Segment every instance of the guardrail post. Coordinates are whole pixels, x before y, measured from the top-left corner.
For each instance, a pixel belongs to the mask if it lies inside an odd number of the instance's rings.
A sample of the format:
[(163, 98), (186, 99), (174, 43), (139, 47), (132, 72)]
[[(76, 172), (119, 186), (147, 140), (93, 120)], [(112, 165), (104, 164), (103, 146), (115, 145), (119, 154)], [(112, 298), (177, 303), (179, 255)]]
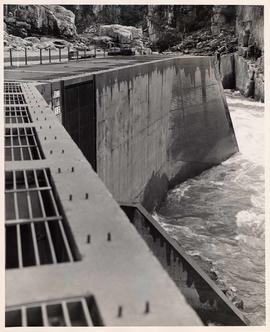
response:
[(105, 59), (105, 48), (103, 50), (104, 52), (103, 53)]
[(40, 64), (42, 64), (42, 49), (40, 49)]
[(77, 60), (78, 62), (79, 56), (79, 51), (78, 48), (76, 54)]
[(70, 52), (70, 47), (68, 45), (67, 49), (68, 53), (68, 62), (70, 60), (69, 56)]
[(61, 62), (61, 48), (59, 48), (59, 62)]
[(28, 63), (27, 58), (27, 49), (25, 46), (25, 65), (29, 64)]
[(12, 67), (13, 66), (12, 55), (12, 49), (10, 48), (9, 52), (10, 50), (10, 66)]
[(96, 58), (96, 45), (94, 45), (94, 55)]
[(49, 63), (51, 63), (51, 49), (50, 48), (48, 49), (49, 53)]

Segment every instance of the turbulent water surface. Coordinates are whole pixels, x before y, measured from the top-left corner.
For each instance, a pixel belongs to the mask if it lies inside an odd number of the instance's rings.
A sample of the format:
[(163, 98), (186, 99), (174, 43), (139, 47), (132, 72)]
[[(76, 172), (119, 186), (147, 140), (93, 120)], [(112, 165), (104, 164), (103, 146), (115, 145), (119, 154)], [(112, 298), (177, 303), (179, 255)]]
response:
[(263, 132), (264, 124), (264, 105), (244, 98), (226, 91), (226, 96), (238, 143), (240, 152), (236, 154), (218, 166), (204, 172), (195, 178), (186, 181), (169, 192), (165, 201), (154, 216), (164, 228), (201, 266), (206, 272), (216, 276), (218, 285), (224, 290), (229, 290), (228, 295), (241, 306), (240, 298), (244, 305), (242, 310), (253, 325), (263, 325), (265, 321), (265, 301), (264, 297), (265, 287), (264, 236), (264, 136)]

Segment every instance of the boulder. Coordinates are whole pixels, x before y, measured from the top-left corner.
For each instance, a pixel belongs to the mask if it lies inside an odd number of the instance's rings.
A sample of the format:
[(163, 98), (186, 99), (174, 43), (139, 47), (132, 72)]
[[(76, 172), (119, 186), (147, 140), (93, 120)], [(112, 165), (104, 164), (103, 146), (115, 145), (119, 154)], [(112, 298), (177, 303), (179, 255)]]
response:
[(93, 38), (94, 43), (99, 47), (109, 47), (109, 46), (112, 42), (112, 38), (108, 36), (97, 36)]
[(31, 42), (32, 44), (39, 43), (40, 42), (39, 38), (35, 37), (27, 37), (23, 40)]
[(6, 47), (16, 50), (20, 50), (26, 47), (29, 42), (29, 41), (23, 39), (23, 38), (16, 36), (11, 35), (7, 33), (5, 33), (4, 36), (4, 43)]
[(119, 42), (117, 43), (123, 44), (132, 43), (135, 39), (140, 40), (143, 38), (142, 29), (137, 28), (132, 26), (126, 26), (115, 24), (111, 24), (113, 25), (102, 25), (100, 26), (99, 35), (102, 36), (108, 36), (112, 38), (114, 42)]
[(12, 16), (10, 17), (11, 16), (7, 17), (4, 17), (4, 22), (8, 25), (12, 24), (16, 24), (16, 18)]

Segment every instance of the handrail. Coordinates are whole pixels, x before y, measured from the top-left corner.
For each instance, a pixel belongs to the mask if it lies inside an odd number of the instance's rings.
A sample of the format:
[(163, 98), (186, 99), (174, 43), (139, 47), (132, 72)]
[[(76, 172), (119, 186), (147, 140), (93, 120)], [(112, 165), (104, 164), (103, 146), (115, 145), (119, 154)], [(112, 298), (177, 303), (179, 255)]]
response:
[[(97, 50), (95, 46), (91, 49), (92, 48), (86, 49), (87, 48), (81, 49), (75, 47), (73, 48), (77, 50), (72, 52), (70, 50), (70, 46), (66, 46), (62, 47), (55, 47), (59, 50), (56, 55), (52, 56), (52, 49), (49, 47), (43, 48), (39, 48), (39, 55), (30, 55), (26, 46), (23, 51), (17, 51), (9, 47), (9, 53), (8, 57), (4, 57), (4, 63), (8, 62), (10, 67), (19, 66), (24, 66), (31, 65), (33, 61), (37, 64), (41, 64), (62, 63), (64, 58), (67, 61), (75, 60), (77, 61), (91, 58), (95, 58), (97, 55)], [(107, 48), (103, 48), (101, 53), (104, 59), (106, 56)], [(14, 52), (25, 52), (18, 56), (14, 56)], [(67, 53), (62, 54), (62, 50), (66, 49)], [(43, 52), (43, 50), (48, 52), (45, 55)], [(83, 55), (79, 54), (83, 51)], [(93, 53), (88, 54), (89, 51)], [(19, 61), (20, 65), (17, 65)], [(54, 59), (54, 61), (51, 60)]]

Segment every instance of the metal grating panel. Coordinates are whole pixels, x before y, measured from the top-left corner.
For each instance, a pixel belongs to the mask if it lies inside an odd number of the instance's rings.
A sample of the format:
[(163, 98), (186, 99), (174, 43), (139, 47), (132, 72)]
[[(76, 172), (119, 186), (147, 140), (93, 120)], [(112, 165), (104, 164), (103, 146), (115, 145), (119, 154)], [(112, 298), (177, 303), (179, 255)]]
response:
[(4, 85), (4, 92), (7, 93), (22, 93), (22, 89), (21, 88), (20, 83), (9, 82), (5, 82)]
[(25, 98), (23, 94), (4, 94), (4, 104), (18, 105), (19, 104), (26, 104)]
[(94, 296), (88, 296), (86, 297), (80, 297), (58, 300), (59, 301), (42, 302), (26, 305), (11, 309), (7, 308), (5, 317), (6, 323), (5, 322), (6, 327), (25, 326), (102, 326), (103, 324)]
[(36, 265), (52, 264), (64, 262), (72, 262), (78, 260), (78, 255), (74, 240), (66, 221), (60, 211), (60, 203), (56, 201), (56, 195), (51, 183), (48, 169), (40, 169), (37, 170), (7, 171), (5, 181), (6, 228), (6, 269), (19, 268)]
[(5, 128), (5, 161), (31, 160), (44, 159), (44, 156), (37, 138), (36, 130), (32, 127), (24, 127), (20, 128)]
[(30, 116), (29, 111), (27, 106), (5, 106), (5, 123), (7, 124), (28, 123), (32, 122), (32, 120)]

